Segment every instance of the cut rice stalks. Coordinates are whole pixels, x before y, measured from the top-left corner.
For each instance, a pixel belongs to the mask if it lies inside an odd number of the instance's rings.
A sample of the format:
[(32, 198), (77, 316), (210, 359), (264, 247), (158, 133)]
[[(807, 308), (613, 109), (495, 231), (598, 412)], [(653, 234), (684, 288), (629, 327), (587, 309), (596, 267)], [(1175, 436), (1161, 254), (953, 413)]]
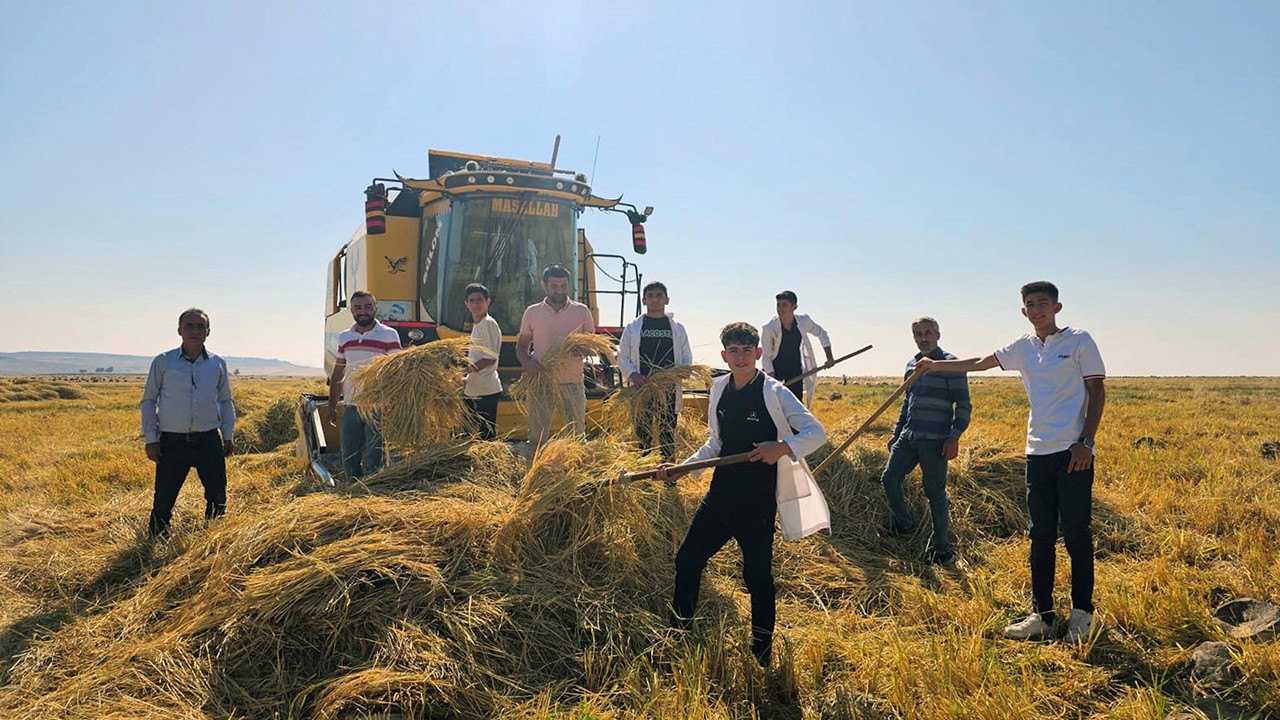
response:
[(378, 426), (386, 446), (393, 449), (413, 450), (475, 431), (475, 421), (463, 402), (461, 391), (465, 380), (465, 369), (469, 361), (467, 354), (473, 347), (469, 338), (450, 338), (410, 347), (396, 353), (377, 358), (354, 374), (352, 381), (357, 391), (355, 404), (364, 420)]
[(593, 355), (603, 355), (615, 363), (615, 343), (609, 336), (586, 333), (572, 333), (550, 346), (539, 360), (540, 370), (524, 372), (519, 379), (509, 387), (508, 392), (522, 410), (526, 410), (530, 401), (536, 398), (555, 398), (554, 392), (559, 383), (558, 376), (564, 364)]
[(655, 370), (648, 376), (645, 384), (639, 386), (629, 385), (609, 399), (609, 422), (614, 431), (625, 436), (643, 430), (652, 438), (660, 438), (662, 432), (672, 432), (675, 428), (663, 426), (675, 419), (666, 416), (666, 409), (676, 393), (681, 392), (688, 383), (701, 389), (709, 387), (712, 379), (711, 368), (705, 365), (695, 364), (674, 366)]

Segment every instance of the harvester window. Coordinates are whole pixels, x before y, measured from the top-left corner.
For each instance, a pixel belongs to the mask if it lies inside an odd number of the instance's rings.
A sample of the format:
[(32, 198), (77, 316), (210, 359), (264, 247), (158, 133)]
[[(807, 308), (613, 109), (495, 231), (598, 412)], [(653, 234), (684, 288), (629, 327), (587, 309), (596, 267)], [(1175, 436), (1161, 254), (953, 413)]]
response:
[(447, 232), (443, 232), (437, 261), (441, 277), (438, 322), (461, 331), (470, 318), (463, 304), (463, 290), (468, 283), (479, 282), (488, 286), (494, 298), (489, 311), (506, 333), (517, 333), (524, 308), (542, 299), (541, 272), (549, 264), (561, 264), (576, 273), (576, 211), (571, 205), (530, 196), (472, 197), (454, 200)]

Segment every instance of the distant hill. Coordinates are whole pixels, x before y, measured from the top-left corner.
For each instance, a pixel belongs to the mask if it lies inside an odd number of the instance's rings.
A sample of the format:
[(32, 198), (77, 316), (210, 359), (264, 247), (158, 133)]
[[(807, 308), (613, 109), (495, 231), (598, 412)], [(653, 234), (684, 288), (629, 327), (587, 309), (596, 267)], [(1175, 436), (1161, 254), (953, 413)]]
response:
[[(112, 374), (146, 374), (154, 356), (125, 355), (98, 353), (51, 352), (14, 352), (0, 354), (0, 375), (71, 374), (105, 372), (108, 367)], [(324, 377), (323, 369), (295, 364), (281, 360), (245, 357), (224, 356), (230, 370), (244, 375), (295, 376), (309, 376)]]

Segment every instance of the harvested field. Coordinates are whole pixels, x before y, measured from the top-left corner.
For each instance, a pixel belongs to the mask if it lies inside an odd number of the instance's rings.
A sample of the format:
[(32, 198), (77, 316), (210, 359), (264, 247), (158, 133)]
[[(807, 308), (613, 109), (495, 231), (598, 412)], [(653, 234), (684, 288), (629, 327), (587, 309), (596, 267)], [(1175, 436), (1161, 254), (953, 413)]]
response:
[[(1280, 466), (1257, 452), (1280, 422), (1280, 379), (1110, 379), (1095, 488), (1099, 618), (1107, 632), (1086, 646), (1002, 641), (998, 629), (1026, 609), (1028, 589), (1021, 453), (1026, 403), (1017, 379), (977, 378), (972, 385), (976, 417), (951, 471), (952, 523), (969, 575), (951, 577), (924, 562), (927, 530), (905, 538), (880, 537), (885, 510), (878, 483), (892, 418), (889, 412), (819, 478), (833, 513), (833, 533), (775, 546), (779, 617), (773, 669), (762, 673), (747, 648), (749, 607), (732, 543), (707, 567), (697, 627), (685, 634), (666, 627), (674, 551), (709, 480), (709, 472), (671, 487), (652, 482), (615, 483), (619, 471), (652, 467), (619, 437), (552, 441), (530, 463), (501, 443), (453, 441), (424, 446), (360, 484), (324, 490), (302, 474), (288, 444), (235, 455), (229, 461), (230, 515), (206, 527), (194, 475), (179, 500), (172, 540), (152, 544), (144, 537), (151, 477), (136, 426), (139, 385), (92, 386), (81, 399), (30, 400), (0, 404), (0, 717), (357, 718), (396, 712), (406, 717), (625, 718), (899, 718), (1156, 717), (1193, 696), (1183, 667), (1196, 643), (1223, 638), (1210, 616), (1216, 603), (1240, 595), (1280, 601)], [(1239, 679), (1221, 698), (1256, 713), (1280, 713), (1280, 642), (1237, 644)], [(837, 445), (897, 386), (887, 378), (819, 389), (815, 410)], [(310, 383), (254, 379), (234, 383), (246, 433), (262, 435)], [(917, 476), (908, 478), (908, 499), (918, 519), (928, 517)], [(1068, 562), (1060, 549), (1058, 596), (1065, 603)], [(682, 453), (703, 439), (682, 421)]]

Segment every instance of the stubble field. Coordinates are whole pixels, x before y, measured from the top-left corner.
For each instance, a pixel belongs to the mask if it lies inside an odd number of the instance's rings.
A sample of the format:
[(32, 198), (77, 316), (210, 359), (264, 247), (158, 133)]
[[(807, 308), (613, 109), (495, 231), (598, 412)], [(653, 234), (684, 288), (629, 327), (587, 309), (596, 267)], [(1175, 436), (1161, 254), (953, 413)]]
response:
[[(1280, 602), (1280, 461), (1262, 454), (1263, 443), (1280, 440), (1280, 379), (1111, 379), (1098, 447), (1094, 526), (1099, 634), (1078, 648), (1058, 641), (1017, 643), (999, 638), (1000, 628), (1027, 611), (1029, 590), (1022, 474), (1026, 400), (1017, 378), (975, 377), (974, 422), (951, 469), (952, 528), (968, 572), (951, 576), (926, 563), (927, 528), (908, 538), (881, 538), (885, 509), (878, 482), (895, 409), (818, 478), (833, 512), (833, 532), (774, 547), (779, 610), (774, 665), (768, 672), (756, 668), (748, 646), (748, 606), (732, 544), (707, 568), (697, 628), (677, 633), (666, 626), (674, 550), (710, 476), (682, 480), (678, 488), (612, 482), (620, 470), (650, 467), (618, 435), (557, 443), (531, 465), (500, 443), (452, 444), (412, 458), (361, 485), (326, 490), (305, 475), (293, 455), (290, 411), (299, 391), (320, 389), (316, 380), (236, 379), (239, 451), (229, 462), (229, 516), (206, 527), (194, 473), (178, 501), (173, 539), (153, 543), (144, 536), (153, 475), (137, 429), (141, 380), (93, 384), (82, 379), (0, 378), (0, 718), (347, 718), (368, 717), (665, 718), (1159, 718), (1209, 695), (1251, 717), (1280, 716), (1280, 641), (1233, 641), (1213, 622), (1213, 608), (1237, 596)], [(821, 382), (814, 409), (837, 444), (894, 390), (895, 380)], [(1211, 639), (1231, 642), (1231, 675), (1216, 691), (1193, 682), (1185, 668), (1195, 646)], [(1059, 546), (1057, 599), (1066, 604), (1069, 562)], [(915, 472), (907, 495), (918, 519), (928, 517)], [(700, 428), (687, 427), (681, 443), (701, 442)]]

